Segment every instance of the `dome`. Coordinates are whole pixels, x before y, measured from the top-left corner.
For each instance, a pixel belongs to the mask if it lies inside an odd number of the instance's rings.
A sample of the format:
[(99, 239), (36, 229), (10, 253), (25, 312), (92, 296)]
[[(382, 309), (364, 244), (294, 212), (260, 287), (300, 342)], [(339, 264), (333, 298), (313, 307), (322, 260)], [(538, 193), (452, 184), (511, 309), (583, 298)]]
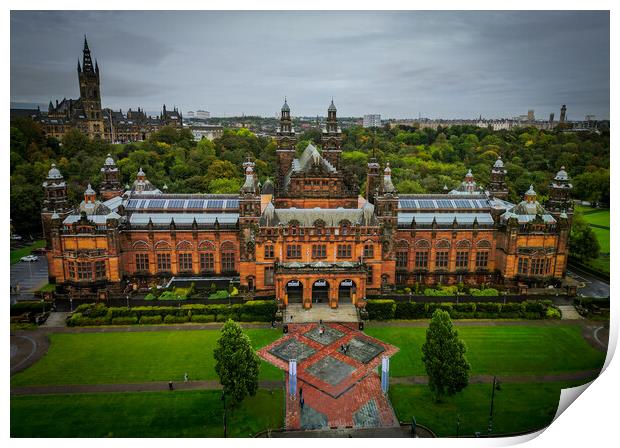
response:
[(560, 170), (561, 171), (558, 171), (554, 179), (557, 180), (564, 181), (569, 180), (569, 178), (564, 166), (562, 166)]
[(274, 187), (273, 182), (269, 179), (267, 179), (262, 186), (261, 190), (261, 194), (273, 194), (274, 192)]
[(334, 104), (333, 100), (333, 98), (329, 107), (328, 106), (328, 111), (331, 111), (336, 112), (337, 110)]
[(384, 170), (384, 175), (389, 175), (387, 176), (391, 175), (391, 171), (390, 164), (388, 161)]
[(140, 167), (139, 172), (138, 171), (137, 176), (145, 176), (145, 174), (142, 168), (143, 167)]
[(530, 185), (529, 189), (525, 192), (525, 195), (528, 196), (536, 196), (536, 193), (533, 187), (533, 185)]
[(115, 166), (115, 163), (112, 157), (111, 156), (108, 152), (107, 157), (105, 160), (105, 165), (108, 166)]
[(285, 101), (281, 109), (282, 112), (290, 112), (290, 108), (288, 104), (287, 105), (287, 100), (285, 97)]
[(89, 183), (87, 188), (85, 192), (83, 193), (86, 195), (95, 195), (96, 193), (92, 188), (90, 183)]
[(503, 168), (504, 166), (504, 164), (502, 160), (501, 156), (498, 156), (498, 158), (494, 164), (494, 168)]
[(57, 169), (55, 164), (54, 163), (51, 165), (51, 169), (48, 172), (48, 178), (51, 179), (62, 179), (62, 176), (59, 170)]

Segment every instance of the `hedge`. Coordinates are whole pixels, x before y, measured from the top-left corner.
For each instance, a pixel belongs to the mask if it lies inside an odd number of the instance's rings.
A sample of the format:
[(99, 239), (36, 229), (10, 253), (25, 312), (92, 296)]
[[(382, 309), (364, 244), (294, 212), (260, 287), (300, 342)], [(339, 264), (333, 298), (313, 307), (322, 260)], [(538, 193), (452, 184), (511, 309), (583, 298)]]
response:
[(70, 326), (137, 324), (180, 323), (191, 321), (196, 322), (224, 322), (229, 319), (247, 322), (270, 322), (274, 320), (278, 305), (272, 300), (256, 300), (234, 305), (220, 304), (187, 304), (179, 307), (171, 306), (143, 306), (130, 308), (124, 307), (107, 307), (101, 303), (80, 305), (66, 323)]
[(561, 318), (561, 313), (552, 304), (550, 300), (527, 301), (520, 303), (508, 303), (504, 304), (493, 302), (476, 303), (472, 302), (452, 303), (443, 303), (433, 302), (429, 303), (413, 302), (398, 302), (387, 299), (380, 299), (376, 300), (367, 300), (366, 309), (370, 320), (409, 319), (421, 319), (430, 318), (436, 309), (447, 311), (453, 319), (467, 319), (480, 318), (507, 319), (511, 318), (518, 319), (556, 319)]
[(17, 316), (28, 312), (41, 313), (45, 310), (49, 311), (51, 306), (50, 304), (45, 304), (40, 301), (22, 301), (11, 305), (10, 310), (10, 316)]

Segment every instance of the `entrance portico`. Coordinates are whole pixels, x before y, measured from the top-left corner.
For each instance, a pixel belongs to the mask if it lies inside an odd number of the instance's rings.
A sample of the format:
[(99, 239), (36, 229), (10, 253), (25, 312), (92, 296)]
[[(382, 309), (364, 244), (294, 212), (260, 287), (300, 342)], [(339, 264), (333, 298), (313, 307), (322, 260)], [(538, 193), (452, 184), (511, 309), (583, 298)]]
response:
[(276, 292), (276, 297), (280, 306), (286, 306), (290, 303), (301, 303), (305, 309), (311, 308), (313, 303), (328, 303), (331, 308), (337, 308), (340, 302), (359, 306), (365, 295), (366, 268), (363, 263), (341, 262), (328, 263), (324, 262), (317, 262), (305, 263), (293, 262), (276, 264), (275, 274)]

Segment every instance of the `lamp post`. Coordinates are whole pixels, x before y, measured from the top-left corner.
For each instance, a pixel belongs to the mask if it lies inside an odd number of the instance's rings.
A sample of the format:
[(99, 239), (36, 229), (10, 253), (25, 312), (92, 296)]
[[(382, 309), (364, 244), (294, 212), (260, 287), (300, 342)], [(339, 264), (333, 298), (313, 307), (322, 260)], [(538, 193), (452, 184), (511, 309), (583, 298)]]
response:
[(130, 297), (128, 293), (126, 296), (127, 304), (127, 308), (130, 309), (130, 301), (129, 303)]
[(223, 418), (224, 434), (224, 438), (227, 438), (227, 414), (226, 401), (226, 397), (225, 390), (223, 390), (222, 392), (221, 399), (222, 403), (223, 401)]
[(70, 311), (73, 312), (73, 300), (71, 296), (70, 299)]
[(493, 380), (491, 399), (490, 410), (488, 428), (488, 434), (490, 435), (493, 429), (493, 418), (494, 402), (495, 390), (500, 390), (500, 386), (499, 382), (496, 377), (494, 375)]

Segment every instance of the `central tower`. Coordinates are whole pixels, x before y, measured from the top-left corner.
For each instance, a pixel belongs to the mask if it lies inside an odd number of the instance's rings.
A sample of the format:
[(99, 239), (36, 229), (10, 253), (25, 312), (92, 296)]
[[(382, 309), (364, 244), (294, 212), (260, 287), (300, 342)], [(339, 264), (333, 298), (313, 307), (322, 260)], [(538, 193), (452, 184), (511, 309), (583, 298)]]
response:
[(89, 47), (85, 35), (84, 42), (82, 66), (79, 61), (77, 69), (78, 73), (80, 93), (80, 99), (86, 120), (87, 129), (85, 130), (90, 138), (102, 138), (104, 131), (103, 115), (101, 106), (100, 85), (99, 68), (97, 62), (93, 63)]

